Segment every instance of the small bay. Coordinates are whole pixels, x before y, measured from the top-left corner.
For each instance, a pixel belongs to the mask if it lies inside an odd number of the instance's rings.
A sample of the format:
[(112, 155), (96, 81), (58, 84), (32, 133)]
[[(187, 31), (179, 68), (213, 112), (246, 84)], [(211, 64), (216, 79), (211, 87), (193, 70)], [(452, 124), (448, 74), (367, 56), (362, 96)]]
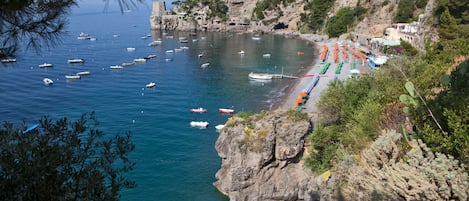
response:
[[(230, 116), (218, 113), (219, 107), (233, 107), (236, 112), (243, 111), (257, 112), (271, 109), (295, 80), (277, 79), (267, 82), (251, 81), (248, 77), (249, 72), (298, 74), (310, 66), (314, 58), (313, 45), (300, 40), (271, 35), (261, 35), (259, 40), (253, 40), (251, 34), (199, 32), (195, 37), (186, 32), (171, 32), (151, 31), (149, 24), (150, 10), (144, 9), (128, 13), (89, 11), (77, 7), (71, 14), (67, 33), (58, 47), (44, 48), (39, 54), (31, 50), (18, 52), (16, 63), (0, 64), (0, 121), (8, 121), (20, 126), (23, 119), (30, 125), (47, 114), (55, 119), (63, 117), (78, 119), (82, 113), (95, 111), (100, 123), (99, 129), (109, 135), (131, 131), (136, 148), (130, 157), (138, 164), (128, 176), (137, 182), (137, 188), (122, 191), (123, 200), (139, 201), (144, 200), (228, 200), (212, 186), (221, 163), (214, 147), (218, 134), (214, 126), (224, 124)], [(109, 69), (111, 65), (117, 65), (155, 54), (154, 59), (118, 70)], [(83, 71), (90, 71), (90, 75), (77, 80), (66, 80), (64, 75), (71, 75)], [(209, 121), (209, 126), (205, 129), (189, 127), (189, 121)], [(80, 32), (86, 32), (97, 39), (94, 41), (76, 39)], [(209, 112), (201, 114), (190, 113), (189, 108), (205, 107)], [(84, 64), (68, 64), (67, 59), (84, 58)], [(150, 42), (161, 37), (162, 43), (156, 46), (147, 46)], [(45, 86), (42, 81), (46, 77), (54, 81), (53, 86)], [(182, 46), (189, 48), (170, 54), (165, 52)], [(53, 68), (38, 68), (45, 62), (53, 64)], [(154, 89), (144, 87), (150, 82), (156, 82)], [(179, 43), (179, 37), (186, 37), (189, 43)], [(209, 62), (209, 66), (202, 69), (201, 64)], [(127, 47), (133, 47), (136, 51), (127, 51)], [(270, 58), (262, 57), (266, 53), (271, 54)], [(299, 51), (304, 52), (303, 56), (296, 55)], [(242, 50), (246, 52), (242, 55), (237, 53)]]

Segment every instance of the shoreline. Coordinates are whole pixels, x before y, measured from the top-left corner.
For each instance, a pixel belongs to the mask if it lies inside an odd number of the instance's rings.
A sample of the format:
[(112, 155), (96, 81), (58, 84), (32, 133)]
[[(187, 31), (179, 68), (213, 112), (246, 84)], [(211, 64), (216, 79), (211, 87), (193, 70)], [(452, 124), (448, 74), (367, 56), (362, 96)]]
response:
[[(300, 93), (309, 86), (313, 79), (318, 75), (321, 70), (323, 65), (319, 58), (322, 45), (327, 45), (330, 53), (333, 49), (334, 45), (339, 42), (337, 38), (330, 39), (326, 36), (311, 34), (301, 34), (294, 32), (288, 33), (274, 33), (288, 37), (295, 37), (303, 41), (314, 43), (313, 52), (316, 52), (312, 55), (314, 58), (310, 66), (306, 67), (307, 68), (301, 72), (302, 73), (297, 80), (293, 81), (287, 88), (284, 95), (271, 107), (275, 110), (281, 109), (288, 110), (294, 108), (296, 99), (300, 97)], [(328, 53), (328, 55), (325, 62), (331, 62), (331, 67), (323, 76), (322, 74), (318, 83), (311, 92), (309, 98), (302, 108), (302, 112), (313, 113), (317, 113), (316, 103), (319, 101), (320, 94), (327, 88), (330, 82), (336, 79), (347, 79), (350, 74), (350, 62), (344, 62), (342, 69), (342, 73), (338, 75), (334, 74), (337, 64), (333, 63), (333, 55)], [(343, 61), (342, 55), (338, 57)], [(302, 76), (304, 75), (315, 75), (313, 76)]]

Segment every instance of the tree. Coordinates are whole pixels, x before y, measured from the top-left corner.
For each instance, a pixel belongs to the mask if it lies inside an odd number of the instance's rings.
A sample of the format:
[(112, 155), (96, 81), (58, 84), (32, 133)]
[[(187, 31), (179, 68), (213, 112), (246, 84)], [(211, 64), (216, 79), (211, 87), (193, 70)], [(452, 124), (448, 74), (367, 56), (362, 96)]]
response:
[(124, 136), (118, 135), (110, 138), (97, 129), (98, 124), (95, 114), (83, 114), (79, 120), (72, 122), (65, 117), (54, 122), (48, 117), (41, 118), (38, 128), (28, 131), (15, 127), (10, 123), (4, 123), (0, 131), (0, 192), (0, 200), (34, 200), (38, 201), (47, 200), (118, 200), (121, 188), (131, 188), (135, 186), (134, 182), (125, 178), (124, 174), (132, 169), (135, 164), (128, 159), (127, 155), (134, 149), (134, 145), (131, 141), (129, 131)]
[[(43, 0), (39, 1), (31, 0), (12, 0), (10, 1), (0, 0), (0, 58), (10, 56), (14, 53), (23, 42), (27, 48), (32, 47), (38, 50), (42, 45), (49, 47), (58, 44), (65, 29), (67, 22), (66, 17), (69, 13), (71, 7), (77, 5), (78, 0)], [(121, 10), (135, 7), (137, 2), (143, 3), (145, 0), (116, 0), (120, 6)], [(105, 0), (106, 9), (110, 0)]]

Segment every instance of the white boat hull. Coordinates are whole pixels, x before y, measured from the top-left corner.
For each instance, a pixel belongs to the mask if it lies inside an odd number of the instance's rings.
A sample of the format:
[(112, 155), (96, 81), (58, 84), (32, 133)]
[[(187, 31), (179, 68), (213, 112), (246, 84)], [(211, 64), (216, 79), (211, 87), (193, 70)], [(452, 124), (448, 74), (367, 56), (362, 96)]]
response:
[(205, 128), (207, 127), (209, 123), (205, 121), (191, 121), (190, 124), (191, 127), (196, 127)]

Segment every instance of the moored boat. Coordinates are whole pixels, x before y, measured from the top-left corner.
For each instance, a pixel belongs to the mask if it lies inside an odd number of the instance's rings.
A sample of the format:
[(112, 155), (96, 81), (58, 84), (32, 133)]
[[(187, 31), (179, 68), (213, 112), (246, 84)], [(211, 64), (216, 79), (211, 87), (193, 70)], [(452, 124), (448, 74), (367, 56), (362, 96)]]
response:
[(142, 63), (146, 62), (146, 59), (144, 58), (138, 58), (134, 59), (134, 62), (138, 63)]
[(207, 109), (200, 107), (198, 108), (196, 108), (190, 109), (190, 112), (197, 113), (203, 113), (207, 112)]
[(253, 79), (264, 80), (271, 80), (273, 76), (271, 74), (263, 73), (256, 73), (252, 72), (248, 74), (249, 78)]
[(224, 128), (226, 126), (222, 124), (215, 126), (216, 130), (220, 130)]
[(169, 54), (173, 54), (174, 52), (174, 50), (167, 50), (166, 53)]
[(76, 73), (76, 75), (81, 76), (90, 75), (90, 71), (83, 71)]
[(16, 58), (8, 58), (6, 59), (1, 59), (0, 61), (3, 63), (11, 63), (16, 62)]
[(67, 62), (71, 64), (78, 63), (84, 63), (84, 59), (68, 59)]
[(219, 112), (221, 113), (230, 114), (234, 114), (234, 109), (224, 108), (219, 108)]
[(65, 78), (68, 79), (79, 79), (82, 77), (78, 75), (66, 75)]
[(136, 50), (137, 49), (133, 47), (129, 47), (125, 49), (129, 52), (132, 52)]
[(205, 128), (207, 127), (209, 123), (206, 121), (191, 121), (190, 124), (190, 126), (194, 127), (198, 127)]
[(39, 64), (38, 67), (42, 68), (53, 67), (53, 64), (47, 63), (42, 63), (44, 64)]
[(48, 78), (44, 78), (43, 81), (44, 84), (48, 86), (48, 85), (52, 85), (53, 83), (53, 81), (52, 80)]
[(209, 66), (211, 64), (209, 63), (205, 63), (201, 65), (201, 68), (205, 68)]
[(152, 82), (151, 82), (147, 84), (146, 87), (147, 88), (152, 88), (156, 86), (156, 83)]
[(123, 66), (117, 65), (112, 65), (111, 64), (110, 69), (123, 69)]

